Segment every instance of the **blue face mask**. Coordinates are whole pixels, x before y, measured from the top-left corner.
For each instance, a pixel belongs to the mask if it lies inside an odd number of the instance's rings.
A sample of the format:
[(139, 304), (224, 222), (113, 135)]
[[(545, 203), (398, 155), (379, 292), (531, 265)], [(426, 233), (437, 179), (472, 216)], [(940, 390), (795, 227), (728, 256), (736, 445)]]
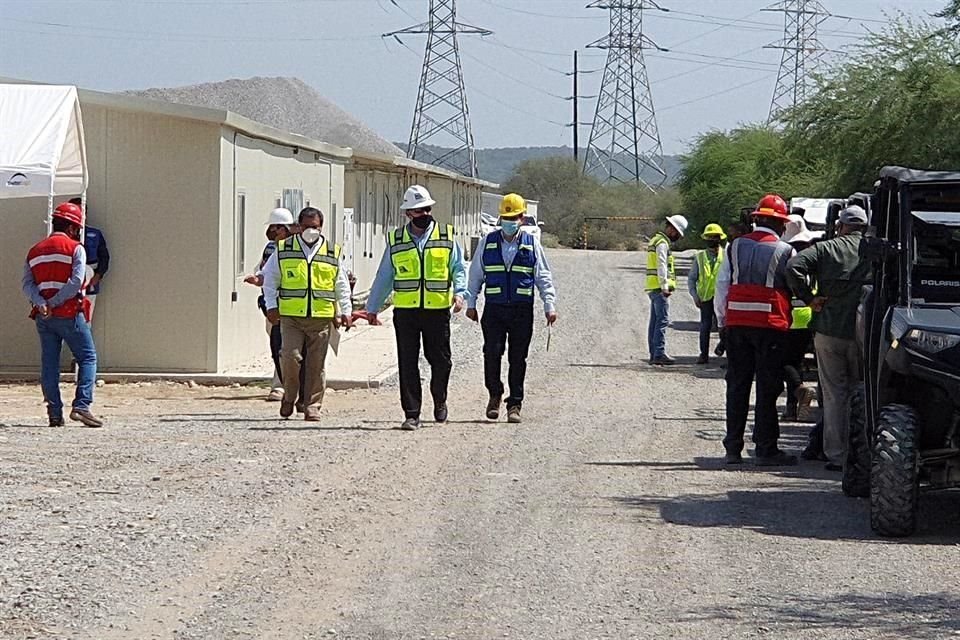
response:
[(519, 221), (514, 221), (502, 220), (500, 225), (503, 232), (508, 236), (512, 236), (516, 234), (519, 230), (521, 225), (520, 225)]

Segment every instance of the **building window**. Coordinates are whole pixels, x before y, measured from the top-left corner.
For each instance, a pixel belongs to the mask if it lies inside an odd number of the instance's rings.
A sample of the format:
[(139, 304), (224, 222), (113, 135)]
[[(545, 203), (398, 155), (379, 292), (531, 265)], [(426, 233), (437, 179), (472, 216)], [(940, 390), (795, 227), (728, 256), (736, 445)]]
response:
[(283, 189), (282, 196), (283, 204), (282, 206), (292, 212), (295, 218), (304, 207), (304, 193), (302, 189)]
[(245, 263), (245, 232), (246, 194), (238, 193), (235, 211), (234, 228), (235, 272), (237, 276), (241, 276), (245, 274), (246, 270)]

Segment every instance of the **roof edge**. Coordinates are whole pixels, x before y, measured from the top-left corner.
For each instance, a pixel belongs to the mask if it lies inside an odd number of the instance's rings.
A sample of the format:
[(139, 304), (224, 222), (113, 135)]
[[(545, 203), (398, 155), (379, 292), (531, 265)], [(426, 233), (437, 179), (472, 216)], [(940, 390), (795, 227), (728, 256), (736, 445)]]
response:
[(353, 150), (354, 161), (365, 162), (395, 167), (400, 167), (418, 170), (486, 188), (499, 189), (499, 184), (489, 182), (484, 180), (463, 175), (445, 168), (410, 159), (405, 157), (358, 150)]

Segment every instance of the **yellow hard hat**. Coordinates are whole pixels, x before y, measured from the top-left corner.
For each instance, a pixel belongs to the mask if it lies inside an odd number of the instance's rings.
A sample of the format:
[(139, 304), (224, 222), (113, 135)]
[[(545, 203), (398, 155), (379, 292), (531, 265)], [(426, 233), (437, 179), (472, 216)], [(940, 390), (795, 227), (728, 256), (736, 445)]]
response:
[(500, 203), (499, 211), (500, 217), (516, 217), (522, 215), (526, 210), (526, 204), (524, 198), (514, 192), (505, 196)]
[(708, 236), (718, 236), (721, 240), (725, 240), (727, 237), (722, 227), (718, 224), (714, 223), (709, 223), (705, 228), (701, 236), (703, 240), (704, 239), (708, 239)]

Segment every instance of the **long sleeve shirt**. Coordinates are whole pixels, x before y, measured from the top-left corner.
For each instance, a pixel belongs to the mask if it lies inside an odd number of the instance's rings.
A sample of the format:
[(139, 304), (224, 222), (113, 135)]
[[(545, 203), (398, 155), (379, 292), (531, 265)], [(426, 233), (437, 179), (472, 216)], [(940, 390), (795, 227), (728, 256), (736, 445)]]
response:
[[(728, 254), (719, 269), (713, 303), (718, 325), (721, 328), (725, 327), (728, 295), (732, 279), (731, 265), (735, 259), (734, 254), (734, 246), (736, 240), (727, 247)], [(758, 225), (754, 227), (754, 232), (761, 232), (773, 235), (778, 235), (771, 229)]]
[(661, 291), (666, 293), (670, 291), (669, 278), (669, 262), (670, 246), (669, 242), (664, 242), (656, 245), (657, 271), (657, 275), (660, 285)]
[(818, 243), (794, 256), (787, 265), (787, 282), (797, 297), (809, 304), (815, 296), (810, 283), (817, 282), (817, 296), (826, 297), (822, 312), (814, 312), (810, 327), (815, 331), (835, 338), (850, 339), (855, 338), (856, 312), (859, 304), (863, 286), (869, 282), (871, 271), (871, 264), (859, 257), (859, 247), (863, 233), (855, 232), (824, 242)]
[[(552, 278), (552, 274), (543, 249), (538, 239), (534, 236), (534, 249), (536, 262), (534, 272), (535, 283), (544, 305), (544, 312), (549, 313), (555, 312), (556, 292)], [(478, 255), (472, 260), (468, 276), (467, 299), (468, 308), (475, 309), (477, 305), (478, 297), (485, 281), (482, 256)], [(511, 241), (504, 237), (501, 246), (501, 253), (505, 267), (510, 267), (519, 249), (519, 233)]]
[[(105, 238), (100, 230), (96, 228), (87, 226), (85, 230), (84, 239), (84, 246), (87, 257), (87, 264), (93, 268), (94, 273), (102, 278), (108, 272), (110, 264), (110, 255)], [(93, 295), (99, 294), (100, 285), (99, 283), (95, 286), (88, 286), (86, 294)]]
[[(279, 261), (279, 252), (274, 251), (271, 255), (262, 269), (262, 273), (264, 280), (262, 290), (267, 311), (277, 309), (279, 304), (278, 300), (281, 281), (281, 275)], [(338, 308), (338, 316), (352, 316), (352, 307), (350, 287), (346, 271), (342, 263), (342, 256), (335, 283), (335, 292)], [(327, 242), (326, 238), (322, 237), (313, 247), (301, 242), (302, 250), (307, 261), (311, 263), (321, 247)]]
[[(390, 293), (393, 289), (395, 271), (388, 242), (368, 297), (366, 310), (370, 313), (379, 313)], [(467, 290), (467, 278), (462, 249), (458, 243), (454, 242), (450, 263), (450, 275), (454, 296), (464, 298)], [(432, 233), (435, 222), (419, 236), (415, 235), (411, 227), (410, 235), (422, 256), (426, 242)]]
[(22, 279), (22, 290), (24, 294), (35, 307), (46, 305), (51, 309), (56, 308), (79, 294), (84, 284), (86, 263), (86, 253), (82, 244), (78, 244), (73, 254), (71, 275), (67, 282), (54, 296), (47, 300), (42, 297), (38, 285), (35, 281), (29, 263), (25, 261)]

